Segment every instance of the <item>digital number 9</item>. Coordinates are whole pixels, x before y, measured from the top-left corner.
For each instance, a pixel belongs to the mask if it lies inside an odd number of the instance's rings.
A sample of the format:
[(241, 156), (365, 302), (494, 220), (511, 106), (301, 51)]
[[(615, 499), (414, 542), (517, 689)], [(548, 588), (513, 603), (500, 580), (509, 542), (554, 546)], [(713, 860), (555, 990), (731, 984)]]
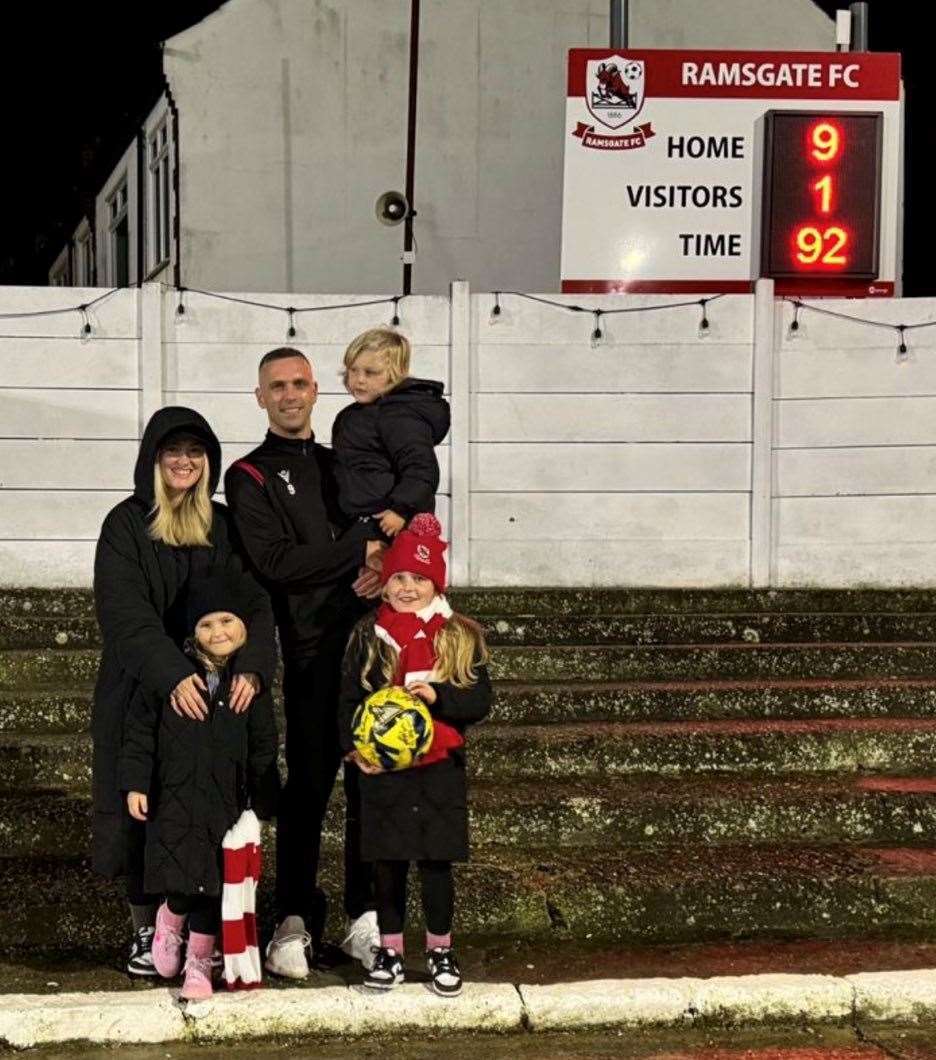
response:
[(822, 122), (814, 125), (810, 132), (811, 153), (814, 159), (820, 162), (828, 162), (836, 158), (839, 153), (841, 145), (841, 135), (839, 129), (834, 125), (828, 122)]

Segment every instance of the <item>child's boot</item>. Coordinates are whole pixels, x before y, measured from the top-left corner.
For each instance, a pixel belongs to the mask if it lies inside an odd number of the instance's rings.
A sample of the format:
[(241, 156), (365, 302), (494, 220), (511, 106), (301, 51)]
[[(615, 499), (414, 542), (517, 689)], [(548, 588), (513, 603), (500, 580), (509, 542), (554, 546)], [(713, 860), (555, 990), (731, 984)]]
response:
[(216, 936), (190, 932), (185, 963), (185, 977), (179, 998), (189, 1001), (200, 1001), (211, 997), (213, 993), (211, 977), (212, 971), (212, 959)]
[(169, 909), (167, 903), (163, 902), (157, 911), (155, 929), (152, 944), (152, 957), (154, 966), (159, 975), (164, 978), (174, 978), (178, 975), (182, 965), (182, 932), (186, 916), (172, 913)]

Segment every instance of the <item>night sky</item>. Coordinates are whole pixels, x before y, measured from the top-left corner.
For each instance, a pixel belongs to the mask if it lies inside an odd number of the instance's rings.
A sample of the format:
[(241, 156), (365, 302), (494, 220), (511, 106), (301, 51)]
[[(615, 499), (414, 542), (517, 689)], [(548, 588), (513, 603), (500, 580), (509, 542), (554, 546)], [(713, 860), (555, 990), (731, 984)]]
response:
[[(125, 0), (86, 0), (80, 3), (36, 4), (16, 8), (17, 32), (4, 32), (0, 55), (4, 126), (4, 164), (0, 170), (3, 194), (3, 238), (0, 242), (0, 284), (45, 284), (48, 268), (161, 90), (160, 41), (196, 22), (221, 4), (216, 0), (163, 0), (159, 3), (128, 4)], [(936, 271), (928, 261), (936, 230), (934, 139), (936, 20), (931, 0), (870, 0), (871, 49), (902, 52), (907, 100), (907, 141), (905, 255), (905, 295), (936, 295)], [(820, 0), (819, 6), (830, 13), (847, 4), (842, 0)]]

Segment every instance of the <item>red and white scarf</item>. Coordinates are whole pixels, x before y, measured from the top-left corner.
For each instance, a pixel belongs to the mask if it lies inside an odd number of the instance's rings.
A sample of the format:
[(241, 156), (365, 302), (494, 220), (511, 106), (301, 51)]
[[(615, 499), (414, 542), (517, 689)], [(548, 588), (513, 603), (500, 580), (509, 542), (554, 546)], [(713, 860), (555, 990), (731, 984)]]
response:
[(255, 989), (261, 985), (262, 974), (256, 924), (256, 893), (261, 871), (260, 825), (255, 813), (249, 809), (244, 811), (223, 839), (222, 940), (225, 984), (229, 990)]
[[(417, 612), (397, 612), (388, 603), (383, 603), (378, 610), (375, 623), (375, 634), (398, 653), (398, 662), (393, 684), (405, 687), (410, 683), (431, 681), (436, 660), (435, 637), (454, 613), (443, 594), (437, 594), (428, 606)], [(445, 759), (451, 750), (463, 744), (464, 740), (458, 730), (444, 722), (433, 718), (434, 735), (431, 747), (414, 765), (424, 766)]]

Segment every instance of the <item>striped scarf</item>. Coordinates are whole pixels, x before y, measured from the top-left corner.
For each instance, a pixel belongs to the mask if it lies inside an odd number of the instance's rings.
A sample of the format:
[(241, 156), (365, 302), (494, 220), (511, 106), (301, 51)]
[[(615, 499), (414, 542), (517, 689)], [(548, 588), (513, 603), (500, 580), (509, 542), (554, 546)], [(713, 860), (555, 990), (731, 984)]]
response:
[(260, 825), (254, 811), (247, 809), (223, 838), (222, 942), (225, 984), (229, 990), (255, 989), (261, 985), (261, 966), (256, 924), (256, 892), (261, 870)]

